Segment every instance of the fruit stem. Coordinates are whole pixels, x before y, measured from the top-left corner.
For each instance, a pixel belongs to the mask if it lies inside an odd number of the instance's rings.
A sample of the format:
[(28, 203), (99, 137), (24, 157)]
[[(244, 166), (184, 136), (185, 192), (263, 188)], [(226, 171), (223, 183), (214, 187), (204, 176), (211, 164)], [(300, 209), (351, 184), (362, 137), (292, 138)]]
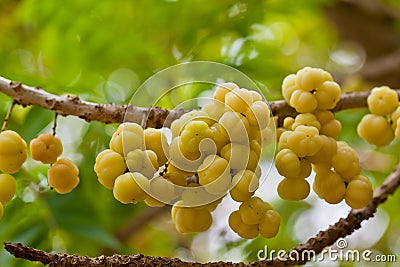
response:
[(56, 134), (57, 121), (58, 113), (55, 112), (54, 121), (53, 127), (52, 129), (52, 133), (54, 137)]
[(0, 132), (2, 132), (7, 129), (8, 123), (11, 116), (12, 111), (14, 107), (17, 103), (16, 99), (15, 101), (14, 99), (9, 109), (8, 110), (6, 115)]

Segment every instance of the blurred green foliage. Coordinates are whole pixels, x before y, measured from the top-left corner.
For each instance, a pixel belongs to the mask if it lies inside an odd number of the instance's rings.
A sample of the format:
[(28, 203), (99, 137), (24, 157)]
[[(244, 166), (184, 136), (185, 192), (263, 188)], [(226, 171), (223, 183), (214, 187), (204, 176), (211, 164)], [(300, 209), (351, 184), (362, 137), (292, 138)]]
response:
[[(201, 60), (225, 63), (241, 71), (257, 82), (269, 100), (281, 99), (280, 84), (285, 76), (306, 65), (336, 70), (340, 68), (331, 56), (340, 41), (322, 11), (322, 6), (332, 4), (330, 0), (303, 0), (299, 1), (257, 0), (226, 1), (196, 0), (166, 0), (106, 1), (84, 0), (65, 1), (47, 0), (0, 0), (0, 75), (29, 85), (40, 86), (55, 94), (75, 94), (86, 100), (101, 103), (127, 103), (141, 83), (158, 71), (178, 63)], [(141, 205), (121, 205), (113, 198), (111, 193), (98, 183), (93, 168), (96, 155), (105, 148), (116, 125), (105, 125), (96, 122), (86, 123), (77, 118), (66, 117), (58, 120), (58, 134), (64, 142), (64, 155), (74, 160), (79, 165), (81, 185), (69, 195), (59, 195), (47, 189), (45, 166), (29, 160), (16, 176), (18, 183), (17, 197), (5, 207), (5, 216), (0, 222), (0, 241), (22, 242), (27, 245), (48, 251), (65, 251), (71, 254), (97, 256), (103, 253), (144, 253), (149, 255), (170, 256), (186, 255), (188, 259), (197, 259), (190, 252), (190, 242), (194, 236), (182, 236), (174, 232), (168, 216), (147, 225), (125, 242), (120, 242), (115, 233), (148, 209)], [(282, 215), (283, 224), (279, 236), (269, 241), (259, 238), (249, 242), (227, 240), (223, 251), (242, 246), (247, 260), (256, 260), (256, 252), (266, 244), (275, 249), (289, 249), (300, 242), (295, 235), (297, 218), (312, 205), (308, 202), (290, 203), (273, 200), (273, 204)], [(27, 142), (42, 132), (50, 132), (54, 113), (35, 107), (16, 107), (8, 127), (19, 132)], [(399, 193), (382, 207), (390, 217), (386, 232), (373, 248), (386, 253), (400, 253), (398, 235), (400, 219), (395, 203), (399, 203)], [(337, 114), (345, 128), (340, 138), (367, 150), (373, 148), (366, 146), (355, 134), (355, 125), (365, 110)], [(384, 171), (369, 171), (375, 186), (379, 185), (398, 158), (399, 144), (395, 143), (392, 148), (377, 152), (391, 157)], [(35, 264), (15, 260), (1, 248), (0, 253), (0, 266), (34, 266)], [(12, 100), (0, 93), (0, 118), (4, 116)], [(201, 86), (189, 93), (186, 97), (197, 97), (202, 91)]]

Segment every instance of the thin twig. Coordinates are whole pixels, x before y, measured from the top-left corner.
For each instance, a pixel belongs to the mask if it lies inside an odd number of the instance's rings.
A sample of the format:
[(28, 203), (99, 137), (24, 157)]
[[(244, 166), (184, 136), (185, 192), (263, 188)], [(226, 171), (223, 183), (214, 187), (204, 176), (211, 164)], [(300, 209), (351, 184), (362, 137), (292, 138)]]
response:
[(55, 113), (54, 117), (54, 121), (52, 131), (53, 136), (57, 135), (56, 134), (57, 121), (58, 113)]
[(14, 99), (11, 105), (8, 110), (6, 115), (0, 132), (2, 132), (6, 130), (7, 128), (10, 117), (11, 117), (12, 111), (14, 107), (17, 103)]

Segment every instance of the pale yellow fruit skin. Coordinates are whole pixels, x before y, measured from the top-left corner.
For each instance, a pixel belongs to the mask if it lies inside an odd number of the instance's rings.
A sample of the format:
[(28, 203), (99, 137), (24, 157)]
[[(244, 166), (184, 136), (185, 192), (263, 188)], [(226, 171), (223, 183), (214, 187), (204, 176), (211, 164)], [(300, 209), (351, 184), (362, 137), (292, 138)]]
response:
[(336, 204), (342, 201), (345, 196), (346, 189), (345, 184), (342, 178), (339, 174), (328, 169), (324, 170), (322, 169), (317, 171), (314, 182), (313, 187), (316, 194), (327, 202), (331, 204)]
[(127, 122), (120, 124), (118, 128), (114, 134), (113, 134), (109, 144), (110, 149), (111, 149), (118, 153), (122, 155), (127, 155), (131, 151), (138, 149), (144, 149), (145, 146), (144, 141), (144, 134), (143, 130), (141, 126), (135, 123)]
[(228, 222), (231, 229), (241, 237), (247, 239), (251, 239), (255, 238), (259, 234), (258, 225), (256, 224), (249, 225), (244, 223), (242, 220), (240, 213), (238, 209), (230, 214)]
[(299, 88), (303, 90), (310, 91), (319, 87), (326, 81), (332, 81), (332, 78), (329, 73), (324, 70), (317, 68), (307, 67), (305, 67), (301, 69), (296, 73), (296, 84)]
[(12, 174), (18, 172), (27, 158), (27, 147), (26, 142), (22, 139), (20, 135), (14, 131), (10, 130), (6, 130), (0, 133), (0, 171), (5, 173)]
[(199, 183), (204, 186), (207, 191), (211, 194), (220, 195), (225, 194), (230, 187), (231, 183), (231, 178), (229, 165), (228, 161), (218, 156), (212, 155), (206, 157), (203, 163), (199, 168), (201, 171), (198, 172), (199, 179)]
[(12, 199), (15, 194), (16, 190), (16, 182), (13, 176), (12, 176), (8, 174), (0, 174), (0, 201), (2, 204), (6, 204), (7, 203)]
[(79, 172), (78, 168), (73, 162), (65, 158), (61, 158), (55, 162), (48, 170), (48, 183), (50, 187), (54, 189), (57, 193), (64, 194), (71, 192), (79, 183), (80, 180), (78, 176)]
[(114, 197), (120, 202), (124, 204), (132, 203), (134, 204), (145, 199), (147, 195), (146, 192), (150, 191), (150, 182), (146, 177), (141, 174), (136, 172), (132, 173), (128, 172), (119, 176), (115, 181), (113, 192)]
[(367, 114), (361, 120), (357, 127), (357, 134), (361, 137), (367, 142), (373, 145), (380, 146), (385, 146), (389, 144), (394, 138), (394, 133), (390, 124), (383, 116), (372, 114)]
[(134, 150), (129, 152), (126, 157), (126, 164), (130, 172), (138, 172), (142, 174), (149, 179), (153, 177), (158, 168), (158, 165), (157, 156), (155, 152), (151, 150), (144, 150), (136, 149)]
[(346, 191), (345, 200), (348, 205), (352, 208), (355, 209), (359, 209), (364, 207), (368, 205), (368, 204), (371, 200), (373, 196), (373, 191), (371, 186), (367, 183), (361, 180), (352, 180), (348, 185)]
[(259, 179), (255, 174), (253, 171), (247, 170), (244, 170), (240, 171), (236, 174), (235, 175), (232, 180), (232, 184), (233, 186), (231, 190), (235, 190), (233, 189), (239, 190), (243, 192), (247, 192), (251, 193), (257, 190), (259, 186)]
[[(241, 170), (246, 169), (246, 167), (250, 162), (250, 154), (251, 150), (249, 145), (245, 145), (237, 143), (229, 143), (222, 148), (220, 153), (221, 157), (228, 161), (229, 163), (230, 168), (238, 171)], [(258, 161), (254, 162), (254, 158), (250, 164), (257, 165)]]
[(286, 76), (283, 81), (282, 84), (282, 93), (284, 100), (288, 103), (289, 103), (291, 96), (292, 93), (296, 90), (298, 90), (298, 88), (296, 85), (296, 76), (295, 74), (291, 74), (287, 76)]
[(281, 218), (278, 212), (274, 210), (268, 210), (261, 220), (259, 224), (259, 234), (265, 238), (272, 238), (274, 237), (278, 234)]
[(248, 108), (249, 108), (253, 101), (253, 97), (251, 92), (246, 89), (242, 89), (236, 88), (229, 92), (225, 95), (225, 103), (228, 109), (241, 113), (245, 113)]
[(150, 180), (150, 189), (147, 193), (146, 199), (144, 201), (148, 206), (152, 206), (152, 207), (156, 206), (160, 207), (171, 202), (176, 196), (175, 193), (175, 187), (173, 183), (164, 178), (160, 176), (157, 176)]
[(394, 112), (399, 105), (398, 95), (397, 95), (396, 91), (395, 91), (390, 88), (386, 86), (380, 86), (382, 87), (377, 87), (372, 89), (370, 94), (367, 99), (368, 106), (371, 113), (378, 115), (388, 115)]
[(219, 121), (219, 123), (226, 131), (228, 135), (230, 142), (244, 143), (248, 142), (249, 138), (250, 126), (248, 121), (246, 117), (237, 112), (233, 112), (229, 111), (223, 114)]
[(253, 196), (249, 199), (243, 202), (239, 207), (239, 212), (241, 216), (243, 222), (250, 225), (253, 224), (258, 224), (263, 216), (265, 215), (267, 211), (270, 207), (270, 205), (265, 203), (263, 200), (258, 197)]
[(61, 154), (62, 154), (63, 150), (62, 144), (60, 139), (50, 133), (40, 134), (37, 138), (31, 140), (30, 145), (30, 150), (32, 159), (39, 161), (45, 164), (49, 164), (54, 163)]
[(300, 173), (301, 169), (300, 161), (298, 156), (291, 149), (287, 149), (285, 148), (278, 152), (276, 156), (275, 163), (277, 170), (278, 171), (280, 175), (287, 177), (288, 176), (294, 177), (298, 175)]
[(168, 160), (166, 155), (168, 155), (169, 147), (166, 136), (165, 135), (160, 129), (148, 128), (144, 130), (144, 136), (145, 146), (147, 150), (151, 150), (155, 152), (157, 156), (158, 164), (160, 166), (164, 165)]
[(282, 199), (287, 200), (300, 200), (304, 199), (308, 196), (310, 191), (310, 187), (307, 181), (303, 179), (291, 179), (285, 178), (279, 183), (277, 188), (278, 194)]
[(209, 115), (209, 120), (211, 120), (212, 124), (213, 124), (219, 120), (226, 110), (225, 108), (225, 104), (224, 103), (217, 100), (213, 100), (213, 101), (203, 106), (201, 110), (205, 112)]
[(125, 172), (127, 168), (124, 157), (118, 153), (110, 149), (108, 149), (99, 153), (97, 157), (96, 156), (96, 161), (94, 166), (94, 170), (98, 177), (99, 182), (108, 189), (112, 189), (114, 185), (115, 180), (117, 177)]
[(175, 207), (173, 211), (171, 211), (172, 215), (176, 228), (180, 233), (185, 234), (205, 231), (211, 226), (212, 222), (212, 217), (210, 211), (206, 209), (198, 208)]
[(270, 122), (270, 111), (268, 106), (265, 102), (261, 101), (257, 101), (253, 103), (252, 103), (250, 107), (247, 109), (245, 114), (248, 121), (251, 126), (255, 126), (261, 128), (259, 129), (264, 129)]
[(221, 102), (225, 102), (225, 98), (226, 94), (230, 92), (231, 90), (239, 88), (239, 86), (234, 83), (230, 82), (226, 83), (224, 83), (217, 86), (213, 95), (213, 98)]

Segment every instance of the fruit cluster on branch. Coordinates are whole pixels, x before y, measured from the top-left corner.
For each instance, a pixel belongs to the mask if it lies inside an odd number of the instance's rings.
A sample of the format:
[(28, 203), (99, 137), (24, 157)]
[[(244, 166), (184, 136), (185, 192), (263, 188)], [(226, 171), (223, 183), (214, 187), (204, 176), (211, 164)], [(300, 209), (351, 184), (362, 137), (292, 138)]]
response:
[[(281, 198), (289, 200), (303, 200), (309, 193), (310, 187), (306, 180), (313, 168), (316, 173), (313, 189), (319, 197), (332, 204), (345, 200), (348, 205), (358, 210), (352, 210), (347, 217), (293, 250), (312, 249), (317, 252), (360, 227), (361, 222), (373, 216), (377, 206), (393, 193), (400, 183), (400, 168), (396, 169), (375, 192), (372, 199), (372, 188), (368, 178), (362, 175), (357, 154), (352, 148), (343, 142), (336, 140), (341, 127), (340, 122), (334, 118), (334, 112), (351, 108), (368, 107), (372, 114), (365, 115), (358, 127), (358, 134), (369, 143), (379, 146), (388, 145), (400, 129), (398, 91), (385, 87), (376, 88), (370, 92), (359, 92), (340, 95), (340, 87), (327, 72), (319, 69), (305, 68), (287, 77), (283, 84), (284, 101), (275, 101), (266, 105), (260, 96), (232, 83), (222, 84), (216, 88), (212, 102), (198, 111), (189, 112), (182, 110), (170, 111), (158, 108), (143, 108), (86, 102), (76, 97), (61, 97), (50, 94), (40, 89), (29, 87), (0, 77), (0, 91), (12, 97), (17, 104), (34, 105), (55, 111), (57, 114), (78, 116), (88, 121), (97, 120), (107, 123), (114, 122), (122, 123), (110, 141), (110, 148), (97, 155), (95, 170), (102, 185), (113, 190), (114, 198), (123, 203), (135, 203), (143, 200), (148, 206), (160, 206), (174, 203), (171, 214), (178, 231), (185, 233), (204, 231), (211, 225), (211, 213), (227, 194), (241, 204), (238, 210), (231, 213), (228, 224), (242, 238), (253, 238), (259, 234), (267, 238), (275, 236), (279, 228), (280, 216), (268, 203), (253, 195), (258, 186), (258, 180), (261, 176), (258, 164), (263, 146), (269, 144), (276, 130), (278, 134), (278, 153), (276, 159), (277, 169), (284, 178), (276, 189)], [(48, 172), (48, 184), (59, 193), (69, 193), (79, 182), (77, 167), (67, 159), (57, 159), (62, 152), (62, 144), (53, 134), (43, 134), (30, 143), (30, 153), (32, 158), (51, 165)], [(0, 216), (3, 212), (3, 205), (15, 195), (15, 180), (11, 175), (19, 170), (27, 157), (25, 141), (14, 131), (5, 130), (0, 133), (0, 171), (0, 182), (7, 190), (0, 191)], [(48, 254), (18, 245), (7, 244), (6, 248), (15, 255), (22, 256), (12, 248), (18, 247), (26, 250), (23, 258), (37, 259), (29, 255), (37, 253)], [(302, 264), (306, 262), (291, 262), (275, 259), (257, 262), (267, 265), (276, 264)], [(170, 126), (172, 138), (169, 142), (164, 130), (143, 127), (159, 127)], [(246, 164), (234, 156), (245, 155)], [(122, 122), (129, 108), (129, 122)], [(372, 126), (374, 131), (366, 132)], [(272, 127), (274, 121), (278, 128)], [(206, 204), (200, 201), (206, 199)], [(270, 114), (275, 116), (273, 121)]]

